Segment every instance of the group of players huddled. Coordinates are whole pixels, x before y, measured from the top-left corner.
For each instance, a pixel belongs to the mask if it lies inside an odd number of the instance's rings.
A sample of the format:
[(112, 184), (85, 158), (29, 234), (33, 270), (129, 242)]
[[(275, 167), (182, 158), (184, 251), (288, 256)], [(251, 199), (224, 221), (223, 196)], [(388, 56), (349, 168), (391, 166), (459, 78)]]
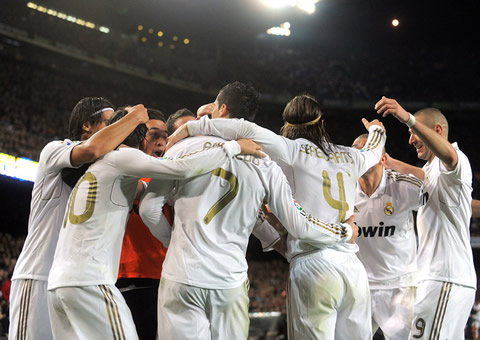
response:
[[(386, 132), (381, 121), (361, 119), (367, 133), (360, 133), (351, 147), (334, 144), (327, 131), (326, 118), (317, 99), (308, 93), (295, 96), (284, 108), (281, 136), (252, 122), (258, 109), (259, 96), (253, 87), (236, 81), (223, 86), (214, 102), (198, 108), (197, 117), (183, 109), (166, 121), (161, 114), (140, 104), (116, 110), (107, 99), (90, 97), (80, 100), (71, 113), (68, 139), (48, 143), (42, 151), (33, 191), (27, 238), (12, 278), (9, 339), (156, 339), (207, 339), (248, 339), (249, 330), (247, 261), (245, 257), (250, 234), (257, 236), (265, 250), (276, 249), (290, 264), (287, 292), (288, 339), (371, 339), (379, 327), (387, 339), (463, 339), (465, 326), (475, 299), (476, 278), (469, 232), (471, 214), (480, 215), (478, 201), (472, 201), (472, 172), (467, 156), (448, 140), (449, 125), (445, 116), (435, 108), (424, 108), (411, 115), (393, 99), (382, 97), (373, 107), (380, 116), (392, 115), (410, 130), (410, 142), (426, 165), (420, 169), (392, 158), (385, 152)], [(121, 260), (127, 255), (125, 248), (135, 240), (128, 236), (144, 223), (156, 239), (149, 243), (148, 257), (167, 257), (156, 269), (162, 277), (153, 289), (159, 293), (127, 304), (121, 293), (144, 288), (139, 280), (116, 288)], [(151, 327), (143, 327), (132, 304), (154, 307), (154, 320), (148, 319)], [(413, 227), (416, 216), (418, 241)], [(132, 222), (133, 215), (143, 221)], [(131, 275), (140, 279), (152, 276)]]

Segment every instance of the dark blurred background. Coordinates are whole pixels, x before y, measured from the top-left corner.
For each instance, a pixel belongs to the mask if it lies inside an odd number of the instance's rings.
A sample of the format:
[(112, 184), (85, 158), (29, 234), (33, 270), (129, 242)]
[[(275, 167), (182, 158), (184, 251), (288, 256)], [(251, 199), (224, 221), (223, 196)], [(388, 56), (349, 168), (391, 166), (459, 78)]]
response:
[[(118, 106), (141, 103), (169, 114), (184, 106), (195, 112), (200, 105), (213, 101), (219, 89), (232, 80), (250, 83), (261, 93), (261, 106), (255, 122), (279, 133), (284, 105), (297, 93), (310, 92), (321, 100), (331, 136), (336, 143), (350, 145), (354, 138), (363, 132), (362, 117), (377, 118), (373, 106), (383, 95), (395, 98), (407, 109), (413, 112), (428, 105), (440, 108), (450, 121), (450, 141), (456, 141), (470, 159), (475, 178), (473, 196), (479, 199), (480, 157), (475, 132), (480, 119), (479, 50), (478, 16), (480, 7), (477, 1), (435, 2), (368, 0), (323, 0), (306, 6), (307, 12), (298, 6), (272, 7), (285, 3), (302, 3), (293, 1), (148, 0), (126, 1), (88, 0), (78, 1), (42, 0), (38, 2), (2, 0), (0, 15), (0, 153), (37, 160), (40, 151), (49, 140), (64, 138), (70, 111), (78, 100), (87, 96), (104, 96)], [(12, 270), (26, 234), (32, 183), (0, 176), (0, 280), (5, 281)], [(284, 259), (274, 253), (263, 254), (257, 240), (252, 238), (247, 256), (250, 264), (251, 296), (251, 312), (285, 311), (285, 287), (288, 265)], [(413, 164), (421, 165), (412, 146), (408, 145), (408, 129), (391, 117), (383, 119), (388, 135), (387, 150), (392, 156)], [(471, 224), (476, 264), (478, 263), (479, 223), (474, 219)], [(266, 332), (262, 329), (255, 339), (280, 337), (278, 331)], [(281, 28), (284, 36), (267, 34), (272, 27)], [(5, 301), (2, 299), (2, 325), (5, 321)], [(398, 26), (391, 25), (394, 18), (400, 22)]]

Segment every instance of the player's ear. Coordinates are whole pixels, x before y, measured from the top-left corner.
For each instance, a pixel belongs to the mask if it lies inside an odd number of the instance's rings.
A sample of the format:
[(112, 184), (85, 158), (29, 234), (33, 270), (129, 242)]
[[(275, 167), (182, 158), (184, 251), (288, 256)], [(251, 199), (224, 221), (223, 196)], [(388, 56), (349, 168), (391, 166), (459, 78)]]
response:
[(229, 117), (229, 113), (228, 108), (226, 104), (222, 104), (220, 108), (219, 109), (219, 117), (222, 118), (227, 118)]
[(381, 157), (379, 163), (379, 164), (384, 165), (385, 165), (385, 164), (387, 160), (387, 156), (385, 152)]
[(435, 124), (435, 127), (434, 128), (435, 132), (441, 135), (443, 135), (444, 129), (442, 125), (440, 124)]

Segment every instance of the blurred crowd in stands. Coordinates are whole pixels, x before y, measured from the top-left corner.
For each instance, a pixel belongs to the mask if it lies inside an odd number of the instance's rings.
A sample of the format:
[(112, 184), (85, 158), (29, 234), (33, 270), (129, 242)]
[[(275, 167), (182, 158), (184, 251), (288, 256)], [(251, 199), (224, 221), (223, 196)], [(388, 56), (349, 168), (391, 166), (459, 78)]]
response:
[(0, 337), (4, 335), (8, 330), (8, 320), (9, 298), (11, 282), (11, 279), (16, 260), (19, 255), (23, 245), (24, 237), (15, 238), (11, 234), (0, 232)]

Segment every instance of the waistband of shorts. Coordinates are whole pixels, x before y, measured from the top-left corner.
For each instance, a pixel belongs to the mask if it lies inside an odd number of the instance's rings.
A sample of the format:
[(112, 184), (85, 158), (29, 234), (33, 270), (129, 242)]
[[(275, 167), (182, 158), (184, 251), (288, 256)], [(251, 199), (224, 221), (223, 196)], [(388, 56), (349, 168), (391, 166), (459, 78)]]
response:
[(329, 248), (324, 248), (322, 249), (317, 249), (307, 252), (300, 253), (294, 256), (290, 261), (290, 266), (291, 266), (298, 262), (313, 258), (328, 256), (342, 257), (348, 254), (352, 254), (356, 256), (356, 254), (354, 253), (347, 253), (339, 251), (335, 249)]

